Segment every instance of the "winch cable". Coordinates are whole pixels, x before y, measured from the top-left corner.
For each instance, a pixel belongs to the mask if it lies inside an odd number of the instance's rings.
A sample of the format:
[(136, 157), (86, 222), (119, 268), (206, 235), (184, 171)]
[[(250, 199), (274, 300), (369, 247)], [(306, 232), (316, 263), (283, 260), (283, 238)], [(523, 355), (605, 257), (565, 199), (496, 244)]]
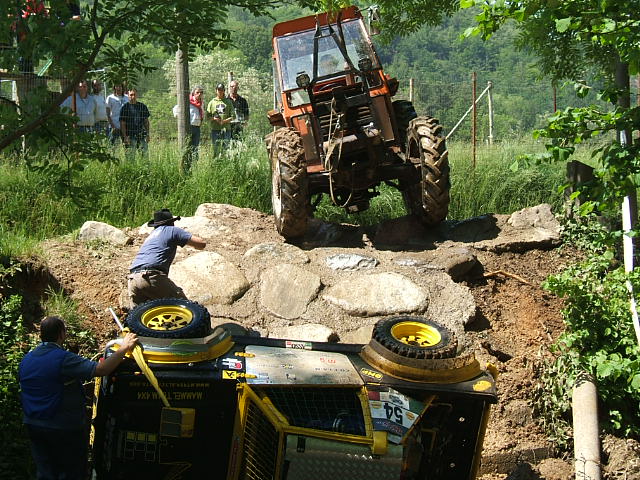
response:
[[(171, 407), (164, 393), (160, 387), (157, 379), (145, 360), (142, 348), (140, 344), (136, 344), (131, 353), (141, 371), (156, 391), (165, 407)], [(111, 307), (109, 307), (109, 310), (122, 333), (126, 333), (130, 330), (124, 327)]]
[[(353, 195), (353, 187), (351, 190), (348, 197), (342, 205), (338, 203), (335, 197), (333, 183), (333, 178), (334, 166), (331, 157), (332, 157), (335, 144), (333, 142), (336, 138), (336, 134), (339, 124), (336, 120), (335, 129), (333, 126), (333, 120), (335, 109), (335, 97), (333, 97), (331, 102), (329, 128), (328, 126), (329, 134), (328, 139), (330, 148), (328, 150), (324, 160), (324, 167), (329, 173), (329, 184), (330, 196), (333, 204), (341, 208), (345, 208), (351, 200)], [(342, 135), (339, 139), (339, 148), (337, 157), (337, 161), (340, 161), (342, 153), (343, 141)]]

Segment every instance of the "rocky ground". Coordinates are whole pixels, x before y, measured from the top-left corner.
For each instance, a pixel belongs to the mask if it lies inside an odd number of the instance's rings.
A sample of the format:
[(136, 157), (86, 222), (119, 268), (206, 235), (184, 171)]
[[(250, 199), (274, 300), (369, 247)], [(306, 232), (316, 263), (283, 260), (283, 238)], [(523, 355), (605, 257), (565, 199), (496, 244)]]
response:
[[(507, 216), (491, 215), (449, 224), (428, 232), (407, 217), (366, 228), (313, 221), (305, 238), (294, 244), (284, 243), (273, 227), (273, 218), (255, 211), (226, 205), (206, 204), (177, 224), (208, 240), (204, 253), (188, 248), (180, 250), (170, 274), (189, 297), (207, 306), (215, 323), (253, 331), (263, 336), (367, 343), (373, 324), (383, 316), (398, 313), (420, 313), (440, 322), (456, 333), (464, 347), (474, 350), (481, 363), (491, 363), (497, 366), (499, 397), (488, 428), (481, 472), (483, 480), (512, 479), (562, 480), (574, 477), (572, 461), (561, 457), (543, 435), (529, 403), (536, 376), (534, 368), (549, 345), (562, 332), (561, 301), (540, 288), (541, 282), (576, 258), (577, 253), (559, 243), (558, 226), (546, 205)], [(76, 300), (88, 319), (88, 325), (103, 343), (118, 333), (107, 308), (126, 309), (126, 275), (131, 261), (150, 229), (144, 226), (121, 231), (90, 223), (83, 229), (78, 240), (57, 239), (46, 242), (47, 268), (52, 278)], [(605, 479), (640, 479), (640, 449), (637, 444), (609, 437), (603, 440)]]

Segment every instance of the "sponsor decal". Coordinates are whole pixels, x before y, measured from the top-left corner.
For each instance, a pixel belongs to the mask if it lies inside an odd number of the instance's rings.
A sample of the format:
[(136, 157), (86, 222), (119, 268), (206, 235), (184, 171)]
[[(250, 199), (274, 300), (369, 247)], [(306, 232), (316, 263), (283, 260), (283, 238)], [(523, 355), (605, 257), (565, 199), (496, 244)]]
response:
[(365, 368), (360, 368), (360, 373), (364, 376), (376, 379), (377, 380), (381, 380), (383, 376), (380, 372), (378, 372)]
[(285, 347), (288, 348), (294, 349), (311, 350), (312, 348), (311, 342), (306, 342), (296, 341), (286, 340), (285, 343)]
[(222, 373), (222, 379), (236, 379), (237, 377), (237, 372), (235, 371), (223, 370)]
[(225, 358), (221, 361), (224, 368), (235, 370), (240, 370), (244, 367), (241, 361), (237, 359), (231, 358)]
[(473, 385), (473, 390), (476, 391), (485, 391), (491, 388), (491, 382), (490, 382), (486, 380), (480, 380)]

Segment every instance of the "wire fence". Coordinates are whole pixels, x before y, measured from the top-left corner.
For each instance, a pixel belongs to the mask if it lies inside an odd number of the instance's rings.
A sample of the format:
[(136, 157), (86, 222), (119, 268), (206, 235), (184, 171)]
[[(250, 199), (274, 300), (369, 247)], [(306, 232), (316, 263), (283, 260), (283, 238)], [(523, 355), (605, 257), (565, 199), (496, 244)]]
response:
[[(487, 143), (492, 135), (494, 142), (519, 137), (545, 125), (546, 119), (557, 109), (595, 104), (604, 109), (611, 109), (610, 105), (598, 100), (592, 92), (584, 98), (579, 98), (569, 84), (555, 87), (548, 81), (540, 81), (516, 84), (480, 74), (476, 83), (476, 140)], [(399, 89), (395, 99), (411, 99), (418, 114), (436, 117), (444, 127), (445, 134), (451, 134), (454, 140), (467, 141), (472, 138), (472, 114), (460, 121), (473, 104), (473, 84), (471, 74), (465, 78), (441, 78), (437, 80), (399, 78)], [(67, 81), (64, 76), (8, 73), (0, 71), (0, 97), (19, 104), (33, 92), (43, 95), (43, 91), (52, 96), (61, 91)], [(167, 90), (163, 92), (154, 90), (147, 91), (141, 86), (138, 92), (139, 100), (146, 104), (151, 114), (151, 129), (152, 137), (172, 140), (177, 138), (177, 124), (171, 110), (176, 102), (175, 96)], [(257, 135), (267, 133), (270, 129), (266, 116), (270, 101), (268, 92), (242, 91), (251, 108), (251, 116), (247, 131)], [(639, 105), (640, 78), (632, 77), (632, 105)], [(100, 71), (88, 73), (87, 80), (100, 79)], [(209, 134), (206, 125), (202, 133), (202, 141), (206, 144)], [(490, 82), (490, 91), (478, 99)], [(101, 94), (105, 96), (112, 92), (107, 86)], [(460, 126), (452, 134), (452, 128), (461, 121)], [(489, 100), (491, 100), (492, 116), (489, 107)], [(145, 85), (144, 77), (139, 84)], [(205, 104), (211, 99), (205, 97)], [(10, 103), (2, 102), (5, 106)]]

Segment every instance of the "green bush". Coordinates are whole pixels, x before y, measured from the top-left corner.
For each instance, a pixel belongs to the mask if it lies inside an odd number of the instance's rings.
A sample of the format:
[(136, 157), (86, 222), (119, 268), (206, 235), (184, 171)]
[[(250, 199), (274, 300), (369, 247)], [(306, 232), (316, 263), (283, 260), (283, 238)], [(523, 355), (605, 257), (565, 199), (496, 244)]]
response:
[(602, 405), (601, 414), (605, 430), (626, 437), (640, 437), (640, 425), (637, 420), (640, 416), (640, 349), (635, 335), (630, 312), (630, 298), (627, 284), (629, 280), (637, 296), (640, 291), (640, 271), (636, 270), (629, 274), (615, 261), (613, 248), (605, 246), (608, 240), (603, 229), (599, 226), (590, 232), (590, 238), (578, 235), (574, 229), (574, 240), (583, 245), (590, 244), (592, 249), (585, 260), (548, 279), (544, 285), (546, 289), (564, 299), (563, 317), (567, 328), (553, 347), (554, 359), (542, 368), (542, 381), (536, 396), (536, 406), (550, 435), (561, 446), (569, 446), (570, 399), (576, 378), (581, 372), (589, 373), (595, 379)]
[(13, 295), (7, 298), (0, 297), (0, 423), (2, 427), (0, 431), (0, 470), (5, 478), (30, 478), (34, 472), (31, 460), (28, 439), (22, 424), (22, 411), (19, 397), (18, 366), (25, 353), (35, 346), (36, 340), (33, 335), (29, 335), (24, 325), (21, 313), (22, 309), (22, 297), (18, 295)]

